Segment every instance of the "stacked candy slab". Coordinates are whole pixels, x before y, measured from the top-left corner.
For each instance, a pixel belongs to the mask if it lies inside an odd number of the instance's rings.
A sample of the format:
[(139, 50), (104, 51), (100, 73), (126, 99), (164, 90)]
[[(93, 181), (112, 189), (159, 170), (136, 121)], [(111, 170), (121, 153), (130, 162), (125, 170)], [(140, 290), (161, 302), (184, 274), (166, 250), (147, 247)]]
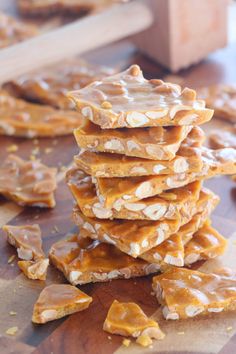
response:
[(205, 102), (197, 99), (195, 91), (187, 88), (182, 90), (180, 86), (154, 79), (146, 81), (138, 65), (133, 65), (126, 71), (93, 83), (80, 90), (69, 93), (69, 97), (73, 100), (79, 113), (84, 116), (84, 124), (75, 131), (75, 137), (81, 151), (74, 159), (75, 164), (67, 174), (67, 182), (76, 202), (73, 212), (75, 223), (80, 226), (80, 234), (55, 244), (50, 253), (51, 260), (65, 275), (72, 284), (77, 284), (146, 275), (159, 271), (163, 272), (172, 265), (179, 267), (187, 266), (201, 259), (213, 258), (223, 253), (226, 245), (226, 240), (211, 225), (209, 218), (211, 213), (219, 202), (219, 198), (211, 191), (202, 187), (203, 180), (218, 174), (235, 174), (236, 150), (229, 148), (212, 150), (202, 146), (205, 136), (199, 125), (210, 120), (213, 114), (212, 110), (205, 108)]

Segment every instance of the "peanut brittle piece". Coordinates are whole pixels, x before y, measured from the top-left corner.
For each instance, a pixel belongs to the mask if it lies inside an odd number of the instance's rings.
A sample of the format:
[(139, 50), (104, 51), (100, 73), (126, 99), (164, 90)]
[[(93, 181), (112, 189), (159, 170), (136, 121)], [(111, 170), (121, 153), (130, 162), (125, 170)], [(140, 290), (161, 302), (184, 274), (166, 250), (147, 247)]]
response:
[(34, 36), (37, 35), (38, 32), (35, 26), (23, 23), (1, 12), (0, 13), (0, 48), (3, 48), (17, 43)]
[(184, 264), (184, 246), (183, 241), (181, 236), (177, 231), (176, 233), (172, 235), (166, 240), (159, 245), (140, 255), (140, 257), (148, 262), (150, 262), (162, 265), (164, 264), (168, 264), (182, 267)]
[(69, 15), (74, 16), (86, 13), (89, 11), (95, 10), (119, 1), (120, 0), (60, 0), (18, 0), (18, 6), (21, 14), (25, 16), (42, 16), (46, 17), (54, 15)]
[(116, 154), (104, 153), (98, 153), (87, 150), (81, 150), (80, 154), (74, 157), (75, 164), (87, 173), (96, 177), (125, 177), (164, 174), (170, 174), (188, 172), (199, 172), (202, 168), (201, 150), (195, 147), (200, 147), (205, 139), (205, 135), (201, 129), (197, 129), (193, 128), (181, 145), (175, 157), (171, 160), (162, 160), (158, 161)]
[(176, 233), (181, 226), (189, 221), (193, 215), (207, 208), (211, 200), (216, 200), (215, 196), (212, 192), (205, 190), (201, 192), (199, 200), (196, 204), (196, 206), (188, 215), (183, 216), (179, 219), (175, 220), (153, 221), (143, 220), (135, 220), (135, 224), (133, 220), (123, 220), (119, 219), (113, 220), (104, 220), (87, 217), (81, 213), (78, 207), (75, 207), (73, 214), (75, 223), (80, 226), (81, 230), (88, 230), (90, 238), (113, 244), (122, 251), (136, 258), (145, 252), (162, 243), (173, 234)]
[[(66, 96), (66, 92), (69, 90), (81, 88), (96, 80), (99, 80), (103, 77), (115, 72), (111, 68), (100, 66), (96, 66), (88, 63), (78, 58), (75, 58), (56, 65), (50, 66), (43, 70), (32, 73), (26, 74), (7, 83), (2, 87), (15, 96), (34, 102), (43, 104), (47, 104), (56, 108), (65, 109), (72, 109), (74, 106)], [(77, 128), (79, 125), (77, 122)]]
[(36, 260), (41, 260), (45, 258), (45, 254), (42, 248), (42, 241), (41, 232), (40, 228), (38, 224), (32, 224), (34, 225), (15, 226), (7, 225), (3, 226), (3, 230), (6, 232), (8, 241), (9, 243), (17, 248), (18, 257), (22, 259), (27, 261)]
[[(87, 149), (91, 149), (97, 151), (123, 154), (127, 156), (132, 156), (155, 160), (170, 160), (174, 158), (181, 144), (190, 132), (193, 126), (159, 127), (155, 127), (143, 129), (138, 128), (117, 130), (103, 130), (98, 126), (86, 119), (85, 124), (74, 131), (75, 138), (80, 148)], [(202, 129), (198, 127), (194, 129)]]
[(17, 204), (22, 205), (42, 207), (49, 207), (51, 208), (55, 206), (54, 192), (56, 188), (56, 169), (47, 167), (38, 161), (26, 161), (14, 155), (9, 155), (0, 167), (0, 194), (7, 198), (16, 202)]
[(235, 129), (230, 131), (219, 130), (215, 130), (210, 133), (209, 136), (209, 142), (210, 146), (214, 149), (227, 148), (232, 148), (236, 149), (236, 126)]
[(214, 115), (218, 118), (224, 119), (236, 123), (236, 85), (224, 84), (215, 85), (199, 89), (198, 92), (199, 96), (206, 101), (206, 106), (214, 110)]
[(31, 103), (18, 99), (0, 90), (0, 135), (16, 136), (30, 138), (37, 137), (60, 136), (70, 134), (72, 134), (74, 128), (78, 127), (83, 122), (83, 117), (78, 112), (57, 110), (49, 106), (44, 106)]
[(162, 242), (179, 229), (180, 225), (180, 220), (153, 221), (143, 220), (138, 220), (134, 222), (133, 220), (122, 220), (118, 219), (114, 220), (104, 220), (85, 217), (76, 206), (73, 212), (74, 221), (79, 227), (80, 225), (81, 230), (90, 230), (90, 238), (115, 245), (119, 249), (123, 252), (135, 258), (146, 251)]
[(76, 103), (77, 110), (96, 124), (100, 125), (102, 129), (119, 128), (129, 128), (180, 125), (198, 125), (210, 120), (213, 114), (213, 110), (206, 109), (204, 101), (196, 99), (196, 92), (187, 88), (182, 90), (180, 86), (154, 79), (150, 80), (145, 79), (139, 66), (133, 65), (125, 71), (113, 76), (107, 77), (100, 81), (97, 81), (82, 89), (74, 92), (69, 92), (68, 97)]
[(18, 261), (18, 266), (29, 279), (38, 280), (44, 280), (46, 279), (47, 271), (49, 264), (49, 259), (40, 259), (36, 261)]
[(139, 177), (109, 178), (93, 178), (96, 188), (97, 194), (101, 203), (103, 203), (105, 207), (109, 208), (114, 207), (118, 208), (122, 205), (153, 196), (169, 189), (184, 186), (196, 180), (210, 178), (216, 175), (227, 174), (236, 174), (236, 149), (229, 148), (225, 149), (215, 150), (206, 149), (202, 148), (201, 157), (202, 155), (203, 165), (201, 172), (182, 173), (173, 175), (163, 175)]
[(71, 169), (67, 174), (67, 183), (77, 203), (83, 214), (89, 217), (97, 217), (103, 219), (128, 219), (153, 220), (176, 219), (180, 218), (180, 215), (187, 215), (189, 210), (194, 207), (197, 200), (198, 200), (201, 187), (201, 182), (197, 181), (183, 187), (169, 190), (167, 192), (140, 201), (129, 203), (127, 200), (127, 203), (117, 208), (105, 208), (104, 206), (99, 200), (96, 194), (95, 186), (92, 182), (92, 178), (79, 169)]
[[(86, 150), (75, 156), (74, 161), (77, 166), (88, 174), (97, 177), (109, 178), (112, 177), (130, 177), (154, 175), (170, 174), (188, 172), (199, 172), (202, 167), (202, 163), (201, 154), (191, 147), (187, 148), (183, 147), (178, 152), (173, 160), (163, 160), (159, 161), (155, 160), (144, 159), (136, 157), (131, 157), (123, 155), (106, 153), (97, 153)], [(192, 154), (185, 152), (187, 149), (192, 151)]]
[(212, 273), (208, 274), (183, 268), (178, 268), (172, 267), (166, 273), (153, 277), (153, 288), (158, 300), (163, 306), (163, 314), (166, 319), (174, 320), (191, 318), (200, 315), (205, 315), (211, 313), (217, 313), (236, 309), (236, 278), (234, 273), (225, 275), (214, 274)]
[(124, 336), (139, 337), (143, 335), (147, 335), (151, 338), (159, 339), (163, 339), (165, 335), (161, 330), (157, 322), (147, 317), (140, 307), (135, 303), (124, 303), (114, 300), (109, 310), (103, 326), (103, 330), (108, 332), (112, 334), (118, 334)]
[(97, 240), (90, 240), (90, 232), (84, 229), (79, 235), (76, 234), (67, 239), (59, 241), (52, 246), (49, 254), (50, 260), (55, 267), (62, 271), (65, 276), (71, 284), (75, 285), (93, 282), (104, 282), (119, 278), (128, 279), (133, 277), (137, 277), (157, 272), (160, 268), (159, 265), (147, 263), (147, 262), (141, 259), (136, 259), (122, 252), (112, 244), (104, 243)]
[(196, 232), (191, 240), (186, 244), (184, 254), (185, 252), (185, 257), (184, 261), (187, 266), (199, 260), (214, 258), (223, 254), (225, 250), (227, 244), (227, 240), (221, 235), (212, 227), (206, 223)]
[[(169, 237), (168, 239), (159, 245), (142, 254), (140, 257), (148, 262), (153, 263), (157, 263), (162, 265), (163, 263), (170, 264), (176, 266), (184, 266), (185, 260), (185, 247), (186, 243), (191, 245), (191, 239), (195, 237), (195, 233), (203, 226), (203, 223), (207, 228), (207, 224), (206, 220), (218, 204), (219, 199), (216, 195), (212, 195), (212, 197), (208, 199), (208, 202), (198, 207), (199, 212), (195, 213), (189, 222), (181, 226), (177, 232)], [(203, 249), (201, 253), (204, 253)], [(190, 241), (189, 243), (186, 242)]]
[(54, 284), (44, 288), (40, 294), (38, 299), (34, 306), (33, 314), (32, 318), (32, 322), (41, 324), (57, 319), (61, 318), (70, 314), (84, 310), (89, 306), (92, 301), (92, 298), (80, 290), (75, 287), (71, 285), (63, 284)]

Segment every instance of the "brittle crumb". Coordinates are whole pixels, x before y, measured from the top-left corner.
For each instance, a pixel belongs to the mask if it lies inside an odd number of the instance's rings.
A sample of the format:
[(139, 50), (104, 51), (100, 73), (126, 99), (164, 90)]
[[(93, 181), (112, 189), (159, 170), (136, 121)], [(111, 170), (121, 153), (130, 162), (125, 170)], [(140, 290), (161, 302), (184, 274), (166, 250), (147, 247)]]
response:
[(40, 152), (39, 147), (34, 147), (36, 148), (32, 149), (31, 154), (34, 155), (38, 155)]
[(53, 150), (52, 148), (45, 148), (44, 152), (47, 154), (51, 153)]
[(226, 327), (228, 328), (225, 330), (230, 331), (234, 328), (232, 326), (228, 326), (230, 327)]
[(153, 342), (151, 338), (147, 335), (142, 335), (138, 337), (136, 341), (136, 343), (137, 343), (144, 347), (149, 347)]
[(10, 256), (8, 260), (8, 264), (12, 263), (15, 259), (16, 257), (16, 255), (11, 255), (13, 256)]
[(68, 167), (67, 167), (63, 165), (61, 166), (60, 167), (60, 171), (62, 172), (66, 171)]
[(35, 161), (36, 159), (37, 158), (33, 155), (30, 155), (30, 159), (31, 161)]
[(9, 312), (10, 316), (14, 316), (17, 315), (17, 312), (13, 311), (11, 311)]
[(111, 109), (112, 108), (112, 104), (110, 102), (106, 101), (105, 101), (101, 104), (101, 108), (106, 109)]
[(179, 336), (180, 335), (184, 335), (186, 333), (184, 332), (177, 332)]
[(125, 347), (129, 347), (131, 343), (131, 340), (127, 339), (123, 339), (122, 343)]
[(11, 328), (7, 329), (5, 333), (9, 335), (10, 335), (14, 336), (17, 332), (18, 331), (18, 327), (16, 326), (12, 326), (14, 327), (9, 327)]
[(13, 144), (9, 146), (8, 146), (6, 150), (8, 151), (6, 152), (11, 152), (9, 153), (16, 152), (18, 149), (18, 145), (14, 144)]
[(112, 340), (111, 336), (108, 336), (108, 339), (111, 340)]
[(52, 233), (59, 233), (59, 229), (55, 224), (52, 230)]

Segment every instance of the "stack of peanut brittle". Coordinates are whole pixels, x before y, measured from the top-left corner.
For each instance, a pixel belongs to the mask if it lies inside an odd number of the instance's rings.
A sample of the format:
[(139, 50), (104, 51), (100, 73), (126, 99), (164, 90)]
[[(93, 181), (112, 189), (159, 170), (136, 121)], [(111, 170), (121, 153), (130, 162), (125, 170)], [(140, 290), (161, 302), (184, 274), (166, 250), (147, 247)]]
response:
[(213, 150), (203, 147), (204, 133), (199, 126), (212, 118), (213, 111), (206, 108), (204, 101), (197, 99), (195, 91), (156, 79), (146, 80), (138, 66), (134, 64), (126, 71), (93, 83), (80, 90), (69, 93), (69, 97), (75, 102), (77, 110), (84, 116), (84, 124), (75, 130), (75, 138), (81, 149), (79, 155), (74, 157), (74, 165), (67, 174), (67, 182), (76, 202), (73, 214), (75, 222), (80, 228), (80, 233), (54, 244), (50, 252), (51, 261), (61, 270), (72, 285), (104, 281), (117, 278), (129, 278), (167, 270), (172, 266), (181, 267), (188, 266), (197, 261), (212, 258), (223, 254), (227, 241), (211, 226), (210, 215), (220, 200), (214, 193), (202, 186), (202, 181), (218, 174), (235, 174), (236, 150), (231, 148)]

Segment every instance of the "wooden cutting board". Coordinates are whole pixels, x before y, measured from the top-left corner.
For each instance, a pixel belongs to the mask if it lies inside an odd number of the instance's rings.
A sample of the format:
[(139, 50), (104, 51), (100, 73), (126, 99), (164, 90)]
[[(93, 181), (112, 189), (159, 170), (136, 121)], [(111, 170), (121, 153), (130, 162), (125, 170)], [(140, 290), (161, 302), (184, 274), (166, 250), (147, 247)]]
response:
[[(97, 354), (126, 353), (130, 354), (147, 353), (208, 353), (232, 354), (236, 352), (236, 313), (217, 315), (211, 318), (196, 319), (176, 322), (162, 320), (160, 309), (155, 299), (151, 294), (151, 277), (129, 280), (116, 280), (109, 283), (84, 285), (80, 288), (93, 297), (93, 302), (88, 310), (42, 326), (31, 324), (31, 318), (33, 305), (43, 287), (47, 284), (65, 282), (63, 276), (55, 268), (50, 268), (47, 283), (27, 280), (19, 271), (15, 261), (8, 265), (8, 258), (16, 253), (15, 249), (6, 243), (5, 237), (1, 231), (0, 244), (0, 354), (27, 354), (31, 353), (44, 354)], [(118, 336), (110, 336), (101, 329), (109, 307), (114, 299), (137, 302), (147, 314), (159, 320), (162, 328), (166, 334), (166, 338), (161, 342), (155, 342), (152, 349), (145, 349), (132, 344), (128, 349), (121, 346), (122, 338)], [(54, 210), (45, 210), (21, 208), (3, 199), (0, 200), (0, 226), (6, 223), (17, 225), (28, 223), (39, 223), (42, 228), (44, 247), (47, 251), (52, 244), (75, 229), (71, 220), (72, 198), (63, 180), (60, 181), (56, 194), (57, 205)], [(205, 185), (221, 196), (221, 202), (214, 213), (213, 218), (213, 225), (224, 235), (229, 239), (229, 247), (225, 256), (220, 260), (208, 262), (198, 265), (201, 269), (210, 270), (223, 264), (236, 268), (236, 185), (227, 176), (209, 180)], [(213, 55), (203, 63), (182, 73), (186, 84), (190, 86), (197, 86), (224, 81), (231, 82), (236, 82), (236, 72), (234, 59), (236, 54), (235, 48), (228, 48)], [(158, 66), (136, 53), (133, 47), (127, 43), (123, 42), (91, 54), (87, 57), (98, 63), (125, 67), (132, 63), (139, 63), (148, 77), (164, 77), (167, 73)], [(51, 166), (66, 166), (71, 163), (73, 155), (78, 151), (72, 135), (64, 138), (52, 139), (41, 139), (39, 143), (42, 161)], [(35, 146), (33, 141), (29, 140), (0, 137), (0, 162), (6, 155), (6, 148), (13, 143), (19, 145), (19, 155), (27, 159)], [(5, 335), (5, 331), (11, 326), (18, 326), (19, 330), (14, 337)], [(212, 123), (206, 127), (206, 131), (221, 123), (214, 119)], [(17, 311), (16, 316), (10, 316), (9, 311)], [(52, 148), (51, 153), (47, 154), (45, 148)]]

